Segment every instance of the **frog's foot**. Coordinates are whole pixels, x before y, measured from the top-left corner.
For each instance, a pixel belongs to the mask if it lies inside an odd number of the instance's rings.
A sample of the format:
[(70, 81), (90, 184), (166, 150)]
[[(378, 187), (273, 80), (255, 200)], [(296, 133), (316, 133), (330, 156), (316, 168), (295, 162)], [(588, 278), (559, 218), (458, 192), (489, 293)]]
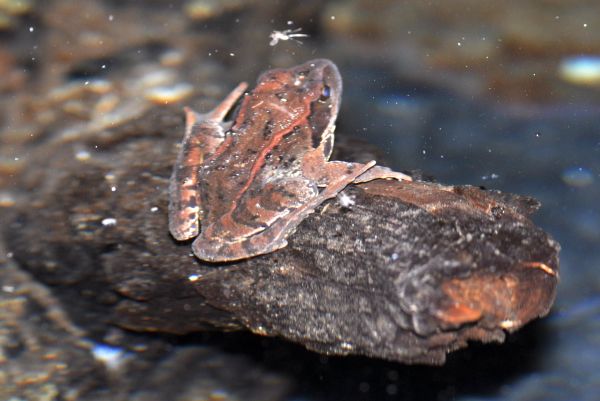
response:
[[(411, 176), (398, 172), (392, 170), (386, 167), (378, 166), (374, 166), (362, 174), (353, 181), (355, 183), (362, 183), (378, 179), (394, 179), (400, 181), (413, 181)], [(374, 161), (370, 163), (375, 163)]]
[(206, 239), (199, 237), (193, 242), (192, 247), (194, 255), (202, 260), (214, 263), (232, 262), (270, 253), (282, 248), (286, 247), (288, 243), (285, 239), (274, 239), (280, 233), (276, 231), (266, 230), (258, 234), (237, 242), (228, 242), (216, 238), (210, 239)]
[(325, 169), (318, 169), (310, 167), (304, 169), (305, 175), (317, 181), (319, 186), (327, 188), (333, 183), (345, 180), (347, 181), (347, 185), (353, 183), (363, 183), (378, 179), (394, 179), (400, 181), (412, 181), (412, 177), (403, 173), (397, 172), (385, 167), (375, 165), (375, 161), (371, 161), (365, 164), (339, 161), (330, 161), (325, 164)]

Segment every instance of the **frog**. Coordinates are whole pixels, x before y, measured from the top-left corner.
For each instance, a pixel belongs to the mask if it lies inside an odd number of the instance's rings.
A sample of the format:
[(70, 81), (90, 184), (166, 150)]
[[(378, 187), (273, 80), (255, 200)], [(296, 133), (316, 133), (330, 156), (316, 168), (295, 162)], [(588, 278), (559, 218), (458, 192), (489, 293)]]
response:
[[(192, 249), (195, 257), (207, 262), (231, 262), (271, 253), (287, 246), (290, 235), (294, 233), (300, 223), (325, 201), (335, 197), (347, 186), (379, 179), (411, 181), (411, 176), (378, 165), (373, 161), (361, 163), (330, 160), (334, 144), (334, 131), (342, 94), (342, 78), (336, 65), (328, 59), (316, 59), (288, 68), (275, 68), (261, 74), (254, 89), (247, 91), (248, 85), (243, 81), (212, 110), (203, 114), (185, 107), (185, 133), (173, 170), (169, 185), (169, 231), (176, 241), (193, 240)], [(232, 121), (224, 120), (238, 102), (238, 108)]]

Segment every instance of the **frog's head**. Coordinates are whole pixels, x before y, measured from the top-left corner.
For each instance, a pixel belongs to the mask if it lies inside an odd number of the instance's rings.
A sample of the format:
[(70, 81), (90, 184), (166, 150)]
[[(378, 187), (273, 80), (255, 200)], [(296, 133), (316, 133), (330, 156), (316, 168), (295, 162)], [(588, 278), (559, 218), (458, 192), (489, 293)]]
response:
[(278, 105), (277, 109), (285, 110), (290, 116), (299, 117), (309, 117), (319, 131), (332, 124), (338, 113), (342, 90), (342, 82), (340, 74), (336, 66), (332, 61), (325, 59), (315, 59), (300, 65), (286, 69), (273, 69), (262, 74), (253, 93), (256, 100), (268, 101), (272, 105)]

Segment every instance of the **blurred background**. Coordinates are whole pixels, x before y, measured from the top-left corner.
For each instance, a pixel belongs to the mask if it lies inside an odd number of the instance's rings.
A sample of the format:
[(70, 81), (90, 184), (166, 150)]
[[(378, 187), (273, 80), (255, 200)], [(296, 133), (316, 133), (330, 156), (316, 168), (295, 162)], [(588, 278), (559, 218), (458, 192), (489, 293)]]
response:
[[(478, 345), (450, 356), (445, 367), (415, 367), (358, 357), (326, 358), (274, 339), (236, 333), (237, 347), (215, 334), (172, 340), (173, 351), (206, 343), (218, 350), (210, 357), (221, 363), (198, 372), (204, 382), (194, 376), (172, 378), (182, 388), (201, 382), (216, 387), (208, 399), (245, 399), (236, 388), (264, 388), (281, 382), (281, 391), (262, 395), (258, 399), (319, 400), (362, 399), (451, 400), (600, 400), (600, 51), (600, 3), (596, 1), (529, 0), (499, 2), (488, 0), (419, 1), (367, 0), (334, 1), (182, 0), (176, 1), (0, 0), (0, 208), (10, 208), (19, 200), (14, 178), (31, 162), (28, 153), (57, 139), (91, 135), (131, 120), (160, 105), (188, 105), (207, 111), (242, 79), (253, 83), (260, 72), (273, 67), (288, 67), (313, 58), (329, 58), (339, 66), (345, 87), (336, 138), (351, 137), (372, 143), (382, 149), (382, 163), (399, 170), (419, 170), (445, 184), (469, 184), (532, 196), (543, 203), (533, 220), (561, 243), (561, 281), (555, 306), (551, 315), (510, 336), (505, 345)], [(236, 376), (206, 378), (207, 370), (229, 363), (239, 366), (241, 357), (245, 368)], [(137, 397), (152, 399), (152, 394), (130, 385)], [(72, 399), (86, 399), (83, 391)], [(86, 157), (87, 148), (75, 157)]]

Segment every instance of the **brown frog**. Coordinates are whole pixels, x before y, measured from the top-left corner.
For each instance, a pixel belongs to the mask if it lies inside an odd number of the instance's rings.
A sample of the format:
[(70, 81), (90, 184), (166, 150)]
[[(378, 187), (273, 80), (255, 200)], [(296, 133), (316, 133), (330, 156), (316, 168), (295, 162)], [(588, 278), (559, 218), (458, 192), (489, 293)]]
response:
[[(196, 237), (192, 246), (194, 254), (200, 259), (213, 262), (238, 260), (272, 252), (287, 245), (286, 239), (304, 218), (326, 199), (334, 197), (349, 184), (381, 179), (412, 180), (409, 176), (375, 165), (375, 160), (365, 164), (329, 160), (333, 148), (335, 123), (342, 92), (341, 77), (335, 63), (324, 59), (316, 59), (291, 68), (269, 70), (261, 75), (255, 89), (244, 95), (248, 84), (242, 82), (214, 110), (202, 115), (186, 107), (186, 128), (183, 143), (175, 165), (170, 183), (169, 228), (175, 240), (186, 240)], [(224, 117), (242, 95), (241, 105), (233, 122), (223, 122)]]

